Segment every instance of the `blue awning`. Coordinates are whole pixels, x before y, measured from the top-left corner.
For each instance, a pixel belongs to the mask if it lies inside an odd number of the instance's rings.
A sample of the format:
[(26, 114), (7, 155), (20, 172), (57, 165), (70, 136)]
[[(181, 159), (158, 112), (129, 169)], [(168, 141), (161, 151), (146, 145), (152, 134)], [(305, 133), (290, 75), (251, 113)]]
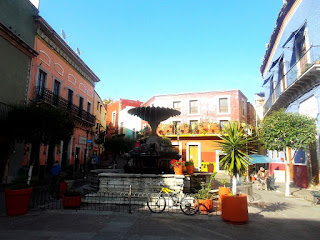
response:
[(265, 79), (262, 86), (264, 86), (271, 78), (273, 80), (274, 73), (273, 75), (273, 73), (266, 79)]
[(252, 154), (248, 156), (252, 157), (251, 158), (250, 160), (249, 158), (250, 165), (255, 164), (270, 163), (279, 162), (283, 163), (282, 162), (281, 160), (274, 160), (266, 156), (256, 154)]
[(307, 22), (305, 21), (296, 31), (292, 32), (288, 39), (286, 41), (283, 45), (282, 48), (284, 48), (287, 43), (290, 42), (293, 37), (297, 38), (304, 32), (306, 25)]
[(279, 58), (274, 61), (269, 69), (269, 73), (270, 71), (277, 63), (282, 61), (284, 54), (282, 53)]

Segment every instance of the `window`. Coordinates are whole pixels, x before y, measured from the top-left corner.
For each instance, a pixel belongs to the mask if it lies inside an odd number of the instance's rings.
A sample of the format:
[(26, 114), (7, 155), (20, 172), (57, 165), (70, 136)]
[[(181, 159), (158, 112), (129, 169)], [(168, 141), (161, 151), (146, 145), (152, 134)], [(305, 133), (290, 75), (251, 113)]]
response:
[(91, 103), (89, 102), (87, 102), (87, 112), (90, 113), (91, 111)]
[(58, 105), (59, 101), (60, 87), (61, 83), (59, 81), (55, 80), (54, 79), (54, 83), (53, 96), (53, 105)]
[(193, 134), (197, 133), (198, 129), (198, 120), (190, 120), (190, 132)]
[(180, 111), (181, 111), (181, 102), (179, 101), (174, 101), (173, 104), (173, 109)]
[(67, 97), (68, 99), (68, 109), (70, 109), (73, 104), (73, 98), (74, 92), (70, 89), (68, 89)]
[(112, 114), (112, 123), (114, 127), (116, 123), (116, 112), (115, 110)]
[(192, 114), (197, 114), (198, 112), (198, 100), (190, 100), (189, 105), (189, 113)]
[(245, 116), (246, 110), (245, 112), (246, 106), (245, 100), (244, 102), (242, 99), (241, 103), (242, 115), (243, 116)]
[(180, 127), (181, 121), (173, 121), (173, 128), (174, 134), (178, 134), (180, 131)]
[(220, 127), (220, 129), (223, 129), (224, 126), (228, 124), (228, 120), (221, 120), (219, 121)]
[(102, 106), (102, 105), (100, 105), (100, 112), (101, 114)]
[(219, 113), (228, 113), (229, 111), (229, 109), (228, 98), (219, 98)]
[(40, 69), (39, 68), (38, 81), (37, 94), (39, 95), (43, 95), (43, 94), (45, 87), (45, 83), (47, 75), (47, 73)]
[(81, 117), (83, 109), (83, 101), (84, 101), (83, 97), (80, 96), (79, 99), (79, 109), (78, 116), (80, 116)]
[(97, 101), (97, 110), (99, 110), (99, 107), (100, 103), (101, 102)]

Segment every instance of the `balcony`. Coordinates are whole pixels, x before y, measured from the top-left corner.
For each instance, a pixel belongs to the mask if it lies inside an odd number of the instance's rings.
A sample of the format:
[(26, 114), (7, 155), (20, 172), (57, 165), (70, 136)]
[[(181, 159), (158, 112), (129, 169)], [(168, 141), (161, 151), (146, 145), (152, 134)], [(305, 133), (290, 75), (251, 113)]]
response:
[(273, 111), (288, 107), (291, 103), (301, 96), (320, 84), (320, 46), (312, 46), (288, 71), (284, 76), (277, 84), (273, 91), (266, 102), (264, 106), (264, 115), (268, 115)]
[(199, 136), (212, 135), (219, 134), (220, 132), (220, 127), (218, 124), (214, 123), (207, 123), (209, 122), (203, 123), (202, 122), (193, 128), (188, 124), (187, 123), (183, 123), (179, 125), (161, 124), (158, 126), (157, 133), (160, 136), (166, 136), (164, 135), (170, 136), (174, 136), (178, 135), (183, 136)]
[(95, 116), (84, 110), (73, 104), (67, 100), (61, 97), (54, 94), (53, 92), (46, 88), (42, 88), (36, 87), (35, 90), (35, 98), (34, 96), (35, 101), (41, 101), (54, 106), (67, 110), (78, 120), (80, 120), (83, 124), (87, 125), (87, 124), (91, 125), (95, 125)]

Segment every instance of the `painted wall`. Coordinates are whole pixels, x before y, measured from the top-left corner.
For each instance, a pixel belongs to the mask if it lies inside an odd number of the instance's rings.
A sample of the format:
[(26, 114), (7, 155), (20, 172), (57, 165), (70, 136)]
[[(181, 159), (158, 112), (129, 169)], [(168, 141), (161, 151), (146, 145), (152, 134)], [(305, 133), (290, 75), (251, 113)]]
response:
[[(15, 46), (0, 36), (0, 80), (1, 84), (0, 93), (0, 102), (12, 104), (19, 103), (26, 100), (29, 77), (29, 73), (31, 64), (31, 58), (26, 55)], [(33, 18), (38, 12), (36, 8), (27, 0), (0, 0), (0, 22), (8, 28), (15, 34), (33, 48), (36, 30)]]

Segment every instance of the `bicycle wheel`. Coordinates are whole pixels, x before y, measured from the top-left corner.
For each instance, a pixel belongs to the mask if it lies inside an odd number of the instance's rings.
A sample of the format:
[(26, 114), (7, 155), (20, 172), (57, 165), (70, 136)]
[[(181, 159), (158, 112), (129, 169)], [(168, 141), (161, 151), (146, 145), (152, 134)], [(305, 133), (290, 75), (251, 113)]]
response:
[(181, 198), (180, 208), (183, 213), (187, 215), (192, 215), (196, 214), (199, 210), (199, 202), (197, 198), (189, 196), (188, 196)]
[(156, 213), (160, 213), (164, 211), (166, 206), (166, 202), (165, 198), (161, 195), (157, 196), (152, 196), (148, 197), (147, 204), (148, 207), (151, 212)]

